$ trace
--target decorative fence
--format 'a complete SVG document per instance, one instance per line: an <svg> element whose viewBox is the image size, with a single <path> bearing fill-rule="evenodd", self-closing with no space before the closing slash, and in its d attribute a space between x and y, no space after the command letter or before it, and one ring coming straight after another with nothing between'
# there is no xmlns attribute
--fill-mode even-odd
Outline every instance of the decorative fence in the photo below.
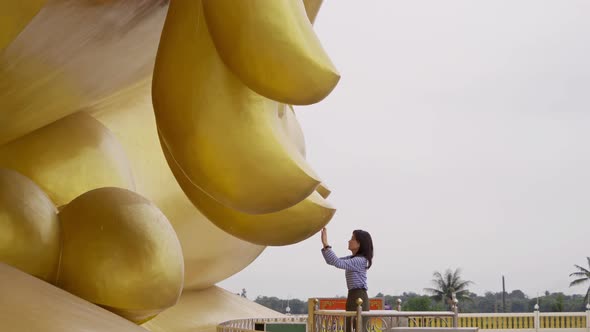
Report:
<svg viewBox="0 0 590 332"><path fill-rule="evenodd" d="M590 327L590 316L587 312L586 316L582 313L540 313L540 328L581 328Z"/></svg>
<svg viewBox="0 0 590 332"><path fill-rule="evenodd" d="M535 317L533 313L519 313L515 314L459 314L459 326L466 327L477 327L481 329L530 329L535 328Z"/></svg>
<svg viewBox="0 0 590 332"><path fill-rule="evenodd" d="M532 313L490 313L458 314L458 302L453 306L453 311L443 312L409 312L392 310L374 310L362 313L360 305L357 311L329 310L320 310L316 299L314 304L310 308L308 316L287 316L279 318L254 318L228 321L217 326L217 332L242 332L265 331L264 324L306 324L306 332L341 332L347 330L366 331L391 332L399 328L416 328L467 329L506 330L551 331L557 329L568 329L573 332L590 332L590 304L586 306L587 312L548 313L539 313L538 308ZM350 329L345 329L347 324L350 324ZM398 310L401 308L398 301Z"/></svg>
<svg viewBox="0 0 590 332"><path fill-rule="evenodd" d="M289 316L274 318L258 318L240 319L227 321L220 324L216 327L217 332L244 332L265 331L258 326L266 324L307 324L308 320L308 316L306 315L296 316Z"/></svg>
<svg viewBox="0 0 590 332"><path fill-rule="evenodd" d="M590 311L586 312L558 313L540 313L536 311L533 313L522 313L474 314L459 314L459 321L458 325L461 327L477 327L481 329L569 329L573 328L580 329L589 328L588 321Z"/></svg>
<svg viewBox="0 0 590 332"><path fill-rule="evenodd" d="M458 320L458 307L454 307L455 312L403 312L388 310L375 310L362 312L362 300L358 298L357 302L358 306L356 312L351 311L333 310L319 310L318 300L314 300L314 305L308 317L308 327L307 332L335 332L350 331L354 330L359 331L392 331L396 328L407 327L426 327L457 328Z"/></svg>

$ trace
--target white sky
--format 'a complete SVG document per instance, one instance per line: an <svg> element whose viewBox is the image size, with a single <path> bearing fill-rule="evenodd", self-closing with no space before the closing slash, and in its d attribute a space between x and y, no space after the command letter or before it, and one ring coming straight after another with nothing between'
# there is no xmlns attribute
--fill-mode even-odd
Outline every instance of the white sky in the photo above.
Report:
<svg viewBox="0 0 590 332"><path fill-rule="evenodd" d="M547 290L582 294L586 287L569 288L569 273L574 271L573 264L585 265L590 252L590 34L590 1L492 0L413 0L397 1L325 0L316 23L316 31L343 78L331 95L317 105L295 108L306 136L308 160L333 191L330 201L339 209L328 227L331 243L339 256L347 255L347 242L353 229L362 228L372 233L375 246L374 266L369 271L369 296L379 293L393 294L429 288L432 272L461 266L464 278L474 281L473 292L501 291L501 276L505 274L507 291L520 289L532 297ZM269 247L253 264L219 285L234 293L246 287L250 299L259 295L298 298L346 295L343 272L325 264L321 256L319 234L301 243L281 248Z"/></svg>

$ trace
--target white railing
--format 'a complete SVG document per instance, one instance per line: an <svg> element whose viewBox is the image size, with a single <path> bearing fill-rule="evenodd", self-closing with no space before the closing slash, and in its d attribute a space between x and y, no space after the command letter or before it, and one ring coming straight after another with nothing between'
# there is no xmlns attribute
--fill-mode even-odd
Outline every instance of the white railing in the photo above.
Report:
<svg viewBox="0 0 590 332"><path fill-rule="evenodd" d="M366 331L390 331L401 328L417 328L416 330L432 328L448 329L455 328L463 329L467 328L493 330L525 330L537 332L541 330L550 331L558 329L567 329L574 332L590 332L590 304L586 306L586 312L562 312L540 313L536 305L534 313L458 313L458 300L454 302L453 311L439 312L413 312L389 310L375 310L363 312L360 301L357 311L331 310L319 310L317 299L311 308L309 315L289 316L278 318L256 318L232 320L217 325L217 332L247 332L260 331L256 324L274 323L279 324L307 324L306 332L339 332L347 330ZM398 304L398 310L401 309L401 300ZM349 324L349 329L344 328Z"/></svg>
<svg viewBox="0 0 590 332"><path fill-rule="evenodd" d="M563 312L541 313L537 310L532 313L494 313L488 314L484 313L464 314L459 314L458 320L458 326L463 327L477 327L481 329L502 329L504 330L529 329L537 331L540 329L581 329L590 332L590 308L585 312Z"/></svg>
<svg viewBox="0 0 590 332"><path fill-rule="evenodd" d="M227 321L217 325L217 332L242 332L261 331L256 329L256 324L266 324L270 323L277 324L307 324L308 315L295 315L293 316L289 316L274 318L256 318L240 319Z"/></svg>

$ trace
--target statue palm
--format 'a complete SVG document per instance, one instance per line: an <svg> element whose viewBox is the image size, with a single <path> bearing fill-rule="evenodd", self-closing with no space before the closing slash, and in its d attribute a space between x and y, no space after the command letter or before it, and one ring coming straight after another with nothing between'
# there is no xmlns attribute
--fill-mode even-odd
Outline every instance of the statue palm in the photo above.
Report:
<svg viewBox="0 0 590 332"><path fill-rule="evenodd" d="M570 274L570 277L574 277L578 278L570 282L570 287L586 283L586 282L590 282L590 257L587 257L588 264L589 268L587 269L583 267L578 265L574 265L574 266L578 271L574 272ZM590 285L589 285L584 299L584 303L589 303L590 289Z"/></svg>
<svg viewBox="0 0 590 332"><path fill-rule="evenodd" d="M436 301L442 301L451 307L453 303L453 297L460 301L465 300L471 300L467 287L474 283L471 281L461 279L461 270L459 267L454 271L447 269L443 275L437 271L433 273L433 278L432 283L434 284L434 288L425 288L424 291L433 295L430 297Z"/></svg>

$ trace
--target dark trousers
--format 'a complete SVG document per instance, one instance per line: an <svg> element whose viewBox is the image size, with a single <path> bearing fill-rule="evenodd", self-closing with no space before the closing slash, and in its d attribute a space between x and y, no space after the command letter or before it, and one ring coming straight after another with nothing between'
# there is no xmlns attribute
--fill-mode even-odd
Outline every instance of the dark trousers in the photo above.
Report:
<svg viewBox="0 0 590 332"><path fill-rule="evenodd" d="M363 303L362 304L362 311L369 311L370 309L368 296L366 290L362 289L353 289L348 291L348 295L346 305L346 311L352 311L357 312L357 306L356 302L358 298L362 299ZM348 316L346 319L346 327L345 331L350 332L356 330L356 318L352 319ZM351 324L353 324L351 330ZM362 329L365 330L365 328Z"/></svg>

